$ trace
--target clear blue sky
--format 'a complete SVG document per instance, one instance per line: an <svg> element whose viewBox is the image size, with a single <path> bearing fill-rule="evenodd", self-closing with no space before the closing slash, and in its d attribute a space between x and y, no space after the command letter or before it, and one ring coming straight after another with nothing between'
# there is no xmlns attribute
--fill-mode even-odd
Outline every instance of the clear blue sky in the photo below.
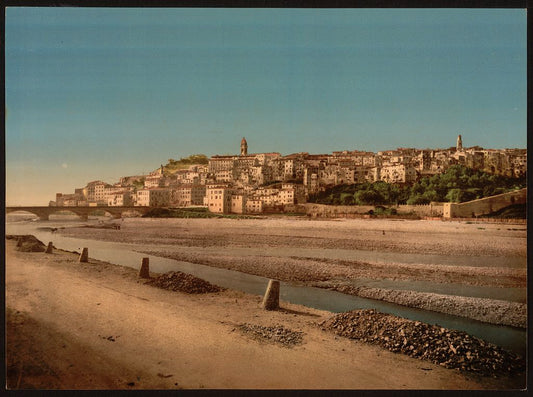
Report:
<svg viewBox="0 0 533 397"><path fill-rule="evenodd" d="M517 9L405 10L385 9L176 9L6 8L6 204L45 205L59 192L68 193L94 179L115 183L120 176L152 171L170 158L176 159L192 154L237 154L241 137L247 137L250 152L329 153L335 150L384 150L398 147L445 148L455 145L456 135L462 133L464 146L480 145L487 148L526 147L527 101L526 10Z"/></svg>

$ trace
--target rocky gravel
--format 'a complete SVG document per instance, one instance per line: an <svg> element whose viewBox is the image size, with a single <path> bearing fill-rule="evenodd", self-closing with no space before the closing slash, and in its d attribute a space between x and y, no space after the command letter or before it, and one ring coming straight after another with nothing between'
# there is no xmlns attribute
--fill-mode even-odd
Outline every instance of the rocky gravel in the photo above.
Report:
<svg viewBox="0 0 533 397"><path fill-rule="evenodd" d="M182 251L177 247L173 247L172 251L165 249L139 250L138 252L161 257L220 268L234 270L250 274L287 281L310 283L322 282L338 279L355 279L366 278L371 279L410 280L453 283L472 285L483 285L503 287L525 287L527 283L526 269L492 268L484 268L468 266L431 265L394 263L375 263L353 260L349 261L333 259L302 257L295 256L285 257L250 255L243 256L198 252ZM330 288L332 284L325 284L324 288ZM348 289L343 293L352 293Z"/></svg>
<svg viewBox="0 0 533 397"><path fill-rule="evenodd" d="M412 307L470 318L487 323L517 327L526 329L527 323L527 304L491 299L440 294L405 290L346 286L340 286L337 288L332 288L338 291L366 298L375 299Z"/></svg>
<svg viewBox="0 0 533 397"><path fill-rule="evenodd" d="M216 293L224 290L224 288L218 286L210 283L209 282L189 274L178 271L173 271L161 275L146 282L146 284L156 287L173 291L183 292L189 294L193 294Z"/></svg>
<svg viewBox="0 0 533 397"><path fill-rule="evenodd" d="M527 257L527 225L514 226L505 224L478 224L458 222L378 220L329 220L313 221L298 219L279 218L241 220L221 219L127 219L121 223L121 230L68 228L58 232L76 237L138 244L138 251L182 261L233 270L288 282L337 290L354 295L371 294L381 299L409 306L424 303L424 310L433 310L493 323L520 326L524 324L523 307L514 305L512 312L506 309L509 305L498 302L489 302L497 308L493 313L487 312L484 305L471 305L468 301L452 296L443 300L438 297L427 301L414 290L411 294L387 292L386 296L378 297L383 291L357 291L347 287L361 279L378 280L427 282L449 285L451 292L468 285L504 288L525 288L527 284L527 269L525 265L518 268L507 266L504 262L496 266L439 265L428 263L401 263L400 257L397 261L358 261L356 252L342 260L321 257L320 250L305 256L286 256L288 247L339 249L350 251L359 249L383 252L473 256ZM268 248L268 254L261 254L262 247ZM271 248L279 248L282 252L278 255ZM487 295L495 301L499 297Z"/></svg>
<svg viewBox="0 0 533 397"><path fill-rule="evenodd" d="M39 240L33 235L6 235L6 239L13 239L17 240L17 245L16 250L24 252L46 252L46 245Z"/></svg>
<svg viewBox="0 0 533 397"><path fill-rule="evenodd" d="M372 310L359 310L341 313L319 323L323 330L334 332L338 335L363 342L381 346L393 352L397 352L438 364L444 367L477 373L484 376L493 376L515 374L525 370L525 359L515 354L475 337L471 336L464 332L447 329L440 327L406 319Z"/></svg>
<svg viewBox="0 0 533 397"><path fill-rule="evenodd" d="M313 221L297 219L270 219L128 219L121 223L121 230L99 230L84 228L67 228L60 231L61 234L76 237L139 244L171 244L176 246L197 247L245 247L251 244L255 247L310 247L330 249L355 249L434 254L446 253L452 255L526 256L525 244L516 244L519 239L524 239L527 229L524 225L516 226L491 224L482 226L457 222L375 220L341 220ZM510 233L509 229L518 229Z"/></svg>
<svg viewBox="0 0 533 397"><path fill-rule="evenodd" d="M311 281L324 281L329 279L332 273L339 277L344 275L341 268L340 272L335 266L328 268L319 262L311 260L302 260L291 258L284 258L269 256L240 256L217 254L219 255L212 255L200 253L151 250L139 250L138 252L150 255L158 256L176 260L200 264L225 269L229 269L268 278L278 279L284 281L304 282Z"/></svg>
<svg viewBox="0 0 533 397"><path fill-rule="evenodd" d="M303 332L291 330L280 325L270 326L263 326L245 323L237 325L237 328L241 333L256 340L275 343L289 348L303 343Z"/></svg>
<svg viewBox="0 0 533 397"><path fill-rule="evenodd" d="M526 269L512 269L464 267L437 265L387 264L291 257L251 256L212 255L203 253L146 250L141 253L225 269L229 269L259 276L339 291L346 294L385 301L407 306L470 318L489 323L525 328L527 320L527 306L524 304L493 299L485 299L414 291L377 288L357 287L350 284L350 280L365 279L420 280L438 282L444 277L451 282L473 285L495 283L502 285L525 286L526 276Z"/></svg>

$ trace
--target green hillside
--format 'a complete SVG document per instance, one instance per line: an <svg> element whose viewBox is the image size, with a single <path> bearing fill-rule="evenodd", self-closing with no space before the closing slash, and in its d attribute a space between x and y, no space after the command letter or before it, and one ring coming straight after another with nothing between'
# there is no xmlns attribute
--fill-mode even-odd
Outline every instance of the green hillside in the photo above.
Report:
<svg viewBox="0 0 533 397"><path fill-rule="evenodd" d="M166 165L164 165L164 174L169 175L173 174L179 170L188 169L192 165L208 165L208 157L203 154L195 154L189 156L185 158L180 158L179 160L169 159Z"/></svg>

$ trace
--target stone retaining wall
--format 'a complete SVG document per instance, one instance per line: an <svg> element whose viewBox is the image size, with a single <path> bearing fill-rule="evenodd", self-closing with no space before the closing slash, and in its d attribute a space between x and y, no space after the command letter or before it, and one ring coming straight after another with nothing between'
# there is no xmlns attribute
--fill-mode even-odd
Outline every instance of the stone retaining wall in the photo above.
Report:
<svg viewBox="0 0 533 397"><path fill-rule="evenodd" d="M527 188L525 188L520 190L493 196L467 202L463 203L445 203L443 217L446 218L475 218L492 213L508 206L515 204L527 203Z"/></svg>
<svg viewBox="0 0 533 397"><path fill-rule="evenodd" d="M376 211L376 206L372 205L360 206L362 205L344 206L340 206L308 203L298 207L300 208L304 208L307 215L315 218L320 217L331 218L335 217L350 218L365 218L369 217L369 211ZM443 214L444 203L432 203L425 205L399 205L385 206L383 207L396 209L397 213L400 215L405 215L410 214L422 217L441 217Z"/></svg>

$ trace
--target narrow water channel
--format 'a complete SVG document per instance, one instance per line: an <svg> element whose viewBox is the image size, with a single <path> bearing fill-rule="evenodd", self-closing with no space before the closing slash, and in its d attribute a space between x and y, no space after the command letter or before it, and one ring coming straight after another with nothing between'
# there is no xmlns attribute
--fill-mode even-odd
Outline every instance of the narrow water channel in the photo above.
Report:
<svg viewBox="0 0 533 397"><path fill-rule="evenodd" d="M89 257L138 269L141 263L142 257L150 256L150 271L161 273L173 270L178 270L189 273L223 287L257 295L263 295L268 282L266 278L239 272L142 254L133 250L151 250L154 246L142 246L129 244L71 238L52 233L47 227L61 227L69 223L49 221L40 221L36 222L6 222L6 234L33 234L46 245L51 240L58 249L81 251L83 247L89 247ZM282 282L280 297L284 301L333 312L342 312L351 310L372 308L402 317L466 332L514 352L525 355L526 347L526 331L512 327L492 325L460 317L412 308L375 300L357 297L323 289L296 285Z"/></svg>

